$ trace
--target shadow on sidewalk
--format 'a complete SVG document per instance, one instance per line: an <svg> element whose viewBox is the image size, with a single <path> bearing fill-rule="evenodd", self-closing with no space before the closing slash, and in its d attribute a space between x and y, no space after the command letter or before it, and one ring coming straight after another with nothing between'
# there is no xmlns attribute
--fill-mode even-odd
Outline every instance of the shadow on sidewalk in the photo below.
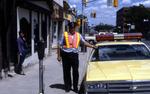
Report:
<svg viewBox="0 0 150 94"><path fill-rule="evenodd" d="M63 84L53 84L48 87L55 88L65 90L65 85Z"/></svg>

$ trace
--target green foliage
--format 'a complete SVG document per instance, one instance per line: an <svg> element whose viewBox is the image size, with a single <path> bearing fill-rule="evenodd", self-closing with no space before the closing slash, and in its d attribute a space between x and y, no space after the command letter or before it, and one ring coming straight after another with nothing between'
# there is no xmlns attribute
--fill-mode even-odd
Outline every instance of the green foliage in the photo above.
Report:
<svg viewBox="0 0 150 94"><path fill-rule="evenodd" d="M95 26L94 30L95 29L97 31L104 30L108 30L106 31L113 29L114 27L115 26L111 25L100 23L99 25Z"/></svg>

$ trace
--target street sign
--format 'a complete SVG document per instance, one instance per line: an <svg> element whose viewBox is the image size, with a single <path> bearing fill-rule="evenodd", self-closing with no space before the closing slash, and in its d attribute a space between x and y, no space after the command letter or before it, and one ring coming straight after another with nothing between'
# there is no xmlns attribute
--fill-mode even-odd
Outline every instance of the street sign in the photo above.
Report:
<svg viewBox="0 0 150 94"><path fill-rule="evenodd" d="M135 29L135 25L131 25L131 29Z"/></svg>
<svg viewBox="0 0 150 94"><path fill-rule="evenodd" d="M82 1L85 7L87 6L88 0L84 0Z"/></svg>

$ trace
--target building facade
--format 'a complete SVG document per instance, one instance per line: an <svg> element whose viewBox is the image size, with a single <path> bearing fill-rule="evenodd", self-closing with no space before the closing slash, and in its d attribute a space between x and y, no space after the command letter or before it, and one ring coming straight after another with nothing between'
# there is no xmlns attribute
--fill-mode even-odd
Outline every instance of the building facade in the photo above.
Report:
<svg viewBox="0 0 150 94"><path fill-rule="evenodd" d="M12 65L12 64L15 65L18 63L18 54L17 41L16 41L19 36L19 31L23 31L25 33L25 37L28 45L28 49L27 56L24 63L24 66L28 66L26 65L31 64L38 62L37 49L37 42L42 39L44 40L45 44L45 56L47 56L49 54L50 38L51 29L50 31L51 24L51 20L52 8L53 5L51 0L2 0L1 4L4 5L1 7L2 13L2 24L0 24L0 32L2 32L2 34L0 34L0 59L2 62L2 64L0 64L0 66L5 65L8 67Z"/></svg>
<svg viewBox="0 0 150 94"><path fill-rule="evenodd" d="M0 3L0 72L1 74L1 70L4 69L4 71L8 71L9 69L10 61L17 62L17 51L16 47L17 49L16 40L16 17L15 19L16 14L14 13L16 13L15 8L16 8L15 3L16 5L16 0L10 0L12 1L6 0L1 0Z"/></svg>
<svg viewBox="0 0 150 94"><path fill-rule="evenodd" d="M29 1L24 1L19 3L16 9L17 9L17 35L18 37L18 33L21 29L21 31L25 32L25 34L28 46L28 50L27 57L26 59L24 64L28 64L39 61L38 60L37 55L37 42L40 40L44 40L45 44L45 56L47 56L48 55L50 51L49 52L50 40L50 36L51 30L50 32L51 20L52 9L51 11L52 2L48 2L43 0L37 0L31 1L33 0L27 0Z"/></svg>
<svg viewBox="0 0 150 94"><path fill-rule="evenodd" d="M52 37L51 35L52 39L52 48L56 48L58 43L58 41L60 38L62 34L63 30L63 20L64 22L63 15L63 0L54 0L53 3L53 14L51 15L52 21L51 22L52 26L51 31L52 29L52 35L51 33Z"/></svg>
<svg viewBox="0 0 150 94"><path fill-rule="evenodd" d="M122 32L128 32L129 27L127 26L128 22L128 20L125 16L126 13L127 15L129 8L125 7L123 8L121 8L121 9L117 11L117 15L116 19L117 17L116 22L117 27L121 29Z"/></svg>
<svg viewBox="0 0 150 94"><path fill-rule="evenodd" d="M117 11L117 18L116 22L117 28L118 28L122 31L120 32L141 32L146 39L149 39L150 35L150 28L149 30L150 24L150 9L149 7L145 7L142 5L138 5L140 6L124 7Z"/></svg>

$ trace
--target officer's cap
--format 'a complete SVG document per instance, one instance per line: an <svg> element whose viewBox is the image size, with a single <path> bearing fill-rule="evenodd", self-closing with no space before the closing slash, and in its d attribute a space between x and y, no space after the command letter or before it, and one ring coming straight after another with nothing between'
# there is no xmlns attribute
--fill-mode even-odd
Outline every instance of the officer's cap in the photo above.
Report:
<svg viewBox="0 0 150 94"><path fill-rule="evenodd" d="M71 22L68 24L69 28L73 28L76 27L76 22Z"/></svg>

